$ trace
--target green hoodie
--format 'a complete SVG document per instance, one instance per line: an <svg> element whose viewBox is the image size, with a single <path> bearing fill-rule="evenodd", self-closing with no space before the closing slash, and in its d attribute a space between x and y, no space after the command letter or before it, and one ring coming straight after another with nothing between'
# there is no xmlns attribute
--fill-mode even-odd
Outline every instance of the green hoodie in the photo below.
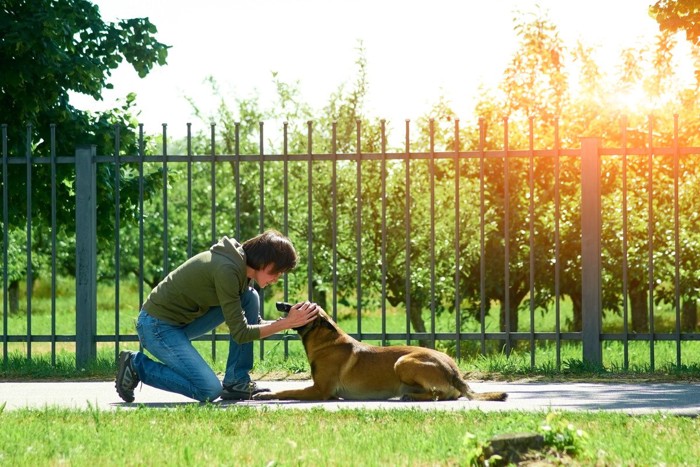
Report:
<svg viewBox="0 0 700 467"><path fill-rule="evenodd" d="M210 307L221 306L226 323L234 340L238 343L245 343L260 338L260 325L247 323L241 304L241 294L246 291L249 284L246 267L245 253L240 243L234 239L224 237L208 250L193 256L173 271L152 290L142 308L152 316L174 325L185 325L204 315Z"/></svg>

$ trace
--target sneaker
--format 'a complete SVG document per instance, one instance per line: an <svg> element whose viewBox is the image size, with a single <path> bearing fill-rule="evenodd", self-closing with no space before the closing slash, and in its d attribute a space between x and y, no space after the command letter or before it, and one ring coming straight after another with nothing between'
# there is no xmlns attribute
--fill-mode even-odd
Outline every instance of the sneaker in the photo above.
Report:
<svg viewBox="0 0 700 467"><path fill-rule="evenodd" d="M241 383L229 385L223 385L223 390L220 396L222 400L251 400L253 395L261 392L267 392L271 390L268 388L259 388L256 383L252 381L245 383Z"/></svg>
<svg viewBox="0 0 700 467"><path fill-rule="evenodd" d="M134 390L140 381L139 377L133 366L133 358L136 352L128 351L121 351L119 355L118 370L115 385L118 395L126 402L130 403L134 401Z"/></svg>

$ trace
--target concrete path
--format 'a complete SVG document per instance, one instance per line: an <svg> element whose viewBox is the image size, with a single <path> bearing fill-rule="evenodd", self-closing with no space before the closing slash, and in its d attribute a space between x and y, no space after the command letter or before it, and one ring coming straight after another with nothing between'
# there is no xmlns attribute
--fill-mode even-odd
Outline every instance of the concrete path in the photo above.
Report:
<svg viewBox="0 0 700 467"><path fill-rule="evenodd" d="M476 392L505 391L510 395L506 402L486 402L465 400L429 402L403 402L398 400L380 401L337 401L315 402L285 401L242 401L238 402L222 401L214 402L223 408L237 406L265 407L283 409L305 409L319 407L329 410L360 408L372 409L409 408L428 410L461 410L478 409L483 411L506 410L541 411L555 410L616 411L632 414L664 413L689 416L697 416L700 412L700 384L668 383L534 383L475 382L469 384ZM152 408L166 408L198 403L182 396L141 385L135 390L136 401L130 404L122 402L115 392L114 382L0 382L0 406L5 405L4 410L53 407L108 410L137 408L142 406ZM260 385L274 390L309 386L311 381L262 381Z"/></svg>

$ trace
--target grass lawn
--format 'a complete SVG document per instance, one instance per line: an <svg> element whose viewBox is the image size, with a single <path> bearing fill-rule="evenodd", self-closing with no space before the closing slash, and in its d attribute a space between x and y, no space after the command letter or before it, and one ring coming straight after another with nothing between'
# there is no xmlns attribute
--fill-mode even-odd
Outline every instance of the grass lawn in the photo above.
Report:
<svg viewBox="0 0 700 467"><path fill-rule="evenodd" d="M0 412L0 464L18 466L57 465L87 466L100 465L232 465L284 466L291 465L423 466L432 465L484 465L486 443L494 435L517 432L535 432L545 436L545 447L535 457L549 465L688 465L700 456L700 423L697 419L656 415L632 417L623 414L488 412L474 410L457 412L413 410L344 410L333 412L322 409L306 410L259 410L248 407L228 406L224 409L208 405L169 409L143 409L108 411L51 409Z"/></svg>

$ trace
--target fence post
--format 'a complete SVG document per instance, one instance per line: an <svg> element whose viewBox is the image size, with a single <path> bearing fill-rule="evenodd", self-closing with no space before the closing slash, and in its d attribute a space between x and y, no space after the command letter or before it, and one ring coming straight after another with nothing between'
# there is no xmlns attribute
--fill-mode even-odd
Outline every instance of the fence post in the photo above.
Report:
<svg viewBox="0 0 700 467"><path fill-rule="evenodd" d="M97 330L97 293L96 280L97 276L96 255L96 145L85 145L76 147L75 156L76 181L75 186L76 194L75 198L76 204L76 363L78 369L83 368L91 361L96 360L97 354L96 336Z"/></svg>
<svg viewBox="0 0 700 467"><path fill-rule="evenodd" d="M602 366L602 347L600 337L602 325L601 280L601 211L600 188L600 156L601 138L594 137L581 139L581 194L582 198L581 213L581 229L582 237L581 241L582 257L582 320L583 360L597 366Z"/></svg>

